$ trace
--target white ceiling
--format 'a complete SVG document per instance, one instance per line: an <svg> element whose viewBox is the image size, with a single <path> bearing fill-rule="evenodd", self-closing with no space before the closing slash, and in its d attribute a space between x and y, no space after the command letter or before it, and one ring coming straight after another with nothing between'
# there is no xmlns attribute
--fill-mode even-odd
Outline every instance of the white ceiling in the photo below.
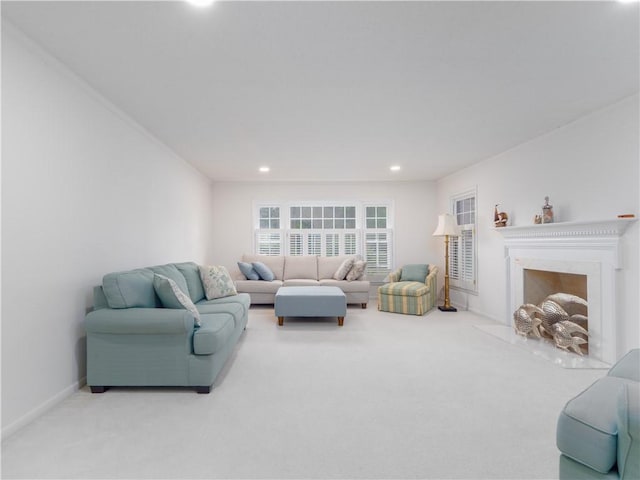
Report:
<svg viewBox="0 0 640 480"><path fill-rule="evenodd" d="M2 2L3 15L187 161L214 180L336 181L341 180L433 180L497 154L638 91L640 49L638 4L585 1L458 2L454 1L220 2L205 10L178 1ZM272 167L268 175L257 172L260 165ZM403 166L398 173L388 171L391 164Z"/></svg>

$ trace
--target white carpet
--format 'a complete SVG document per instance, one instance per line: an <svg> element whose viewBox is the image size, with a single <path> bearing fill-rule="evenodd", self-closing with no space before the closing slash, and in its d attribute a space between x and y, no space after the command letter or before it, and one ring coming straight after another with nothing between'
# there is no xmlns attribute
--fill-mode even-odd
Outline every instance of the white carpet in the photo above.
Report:
<svg viewBox="0 0 640 480"><path fill-rule="evenodd" d="M474 325L496 325L469 312L446 313L435 310L422 317L377 312L373 304L366 310L350 306L342 328L334 319L286 319L283 327L278 327L272 308L252 308L248 327L235 353L210 395L199 395L187 389L115 388L96 396L83 389L2 443L2 474L4 478L379 478L557 479L558 453L555 446L555 423L564 403L604 374L602 370L564 369L477 329Z"/></svg>

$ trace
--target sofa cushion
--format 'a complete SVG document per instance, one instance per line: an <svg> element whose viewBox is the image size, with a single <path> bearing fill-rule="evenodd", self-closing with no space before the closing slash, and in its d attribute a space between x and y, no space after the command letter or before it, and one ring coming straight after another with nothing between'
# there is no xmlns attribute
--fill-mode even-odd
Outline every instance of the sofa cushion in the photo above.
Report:
<svg viewBox="0 0 640 480"><path fill-rule="evenodd" d="M287 287L296 286L319 286L319 282L318 280L299 278L294 278L296 279L291 279L283 281L283 286Z"/></svg>
<svg viewBox="0 0 640 480"><path fill-rule="evenodd" d="M189 294L188 286L187 282L184 276L174 264L168 264L166 265L159 265L157 266L147 267L151 270L156 274L159 274L165 277L169 278L175 282L182 292Z"/></svg>
<svg viewBox="0 0 640 480"><path fill-rule="evenodd" d="M425 283L425 280L428 274L428 264L410 264L402 266L400 281L407 281L420 282Z"/></svg>
<svg viewBox="0 0 640 480"><path fill-rule="evenodd" d="M626 383L633 382L619 378L607 376L599 380L566 404L558 419L556 441L558 449L567 456L601 473L607 473L615 465L617 457L617 400Z"/></svg>
<svg viewBox="0 0 640 480"><path fill-rule="evenodd" d="M215 353L225 347L229 342L234 330L234 322L233 318L230 314L220 313L202 314L202 326L194 332L193 339L193 350L195 355L209 355Z"/></svg>
<svg viewBox="0 0 640 480"><path fill-rule="evenodd" d="M284 285L282 280L274 280L270 282L260 282L248 280L235 280L236 288L239 292L252 293L271 293L275 294L280 287Z"/></svg>
<svg viewBox="0 0 640 480"><path fill-rule="evenodd" d="M238 267L241 272L247 280L260 280L260 275L257 273L252 264L245 262L237 262Z"/></svg>
<svg viewBox="0 0 640 480"><path fill-rule="evenodd" d="M355 259L359 259L359 256L349 255L341 255L339 256L321 256L317 257L318 275L318 279L332 279L334 275L344 260L351 258Z"/></svg>
<svg viewBox="0 0 640 480"><path fill-rule="evenodd" d="M266 265L274 273L275 279L279 280L283 280L284 268L284 256L272 256L264 255L248 254L244 254L242 260L244 262L251 263L256 262L260 262Z"/></svg>
<svg viewBox="0 0 640 480"><path fill-rule="evenodd" d="M301 256L285 256L284 273L283 280L294 279L310 279L317 280L318 278L317 257L310 255L305 255Z"/></svg>
<svg viewBox="0 0 640 480"><path fill-rule="evenodd" d="M355 260L353 265L346 277L346 281L354 281L363 278L365 271L367 263L363 260Z"/></svg>
<svg viewBox="0 0 640 480"><path fill-rule="evenodd" d="M225 305L230 303L235 304L241 305L245 312L248 312L251 302L251 296L247 293L239 293L235 295L209 300L204 299L197 305ZM250 282L255 284L256 282Z"/></svg>
<svg viewBox="0 0 640 480"><path fill-rule="evenodd" d="M637 348L630 351L621 358L609 371L607 375L617 377L634 380L640 383L640 349Z"/></svg>
<svg viewBox="0 0 640 480"><path fill-rule="evenodd" d="M341 264L335 272L332 279L339 280L344 280L349 272L352 268L354 264L354 258L346 258Z"/></svg>
<svg viewBox="0 0 640 480"><path fill-rule="evenodd" d="M197 264L193 262L184 262L182 263L176 263L175 265L185 278L191 300L195 303L205 298L205 294L201 279L200 277L199 268Z"/></svg>
<svg viewBox="0 0 640 480"><path fill-rule="evenodd" d="M602 474L593 470L586 466L564 455L560 455L559 458L558 475L553 478L558 478L562 480L621 480L616 470L614 469L607 474Z"/></svg>
<svg viewBox="0 0 640 480"><path fill-rule="evenodd" d="M202 282L207 300L234 295L238 294L237 293L234 283L225 266L200 266L199 269Z"/></svg>
<svg viewBox="0 0 640 480"><path fill-rule="evenodd" d="M621 393L618 398L617 419L618 417L618 437L617 466L621 479L640 479L640 383L630 383L625 385Z"/></svg>
<svg viewBox="0 0 640 480"><path fill-rule="evenodd" d="M430 290L429 286L422 282L401 281L381 285L378 290L380 294L387 295L398 296L419 297L427 294Z"/></svg>
<svg viewBox="0 0 640 480"><path fill-rule="evenodd" d="M153 279L154 273L148 269L137 269L128 271L109 273L103 277L103 290L108 304L110 308L156 308L159 304L155 292L153 284Z"/></svg>
<svg viewBox="0 0 640 480"><path fill-rule="evenodd" d="M275 280L275 275L268 266L261 262L252 262L252 267L259 277L259 279L269 282Z"/></svg>
<svg viewBox="0 0 640 480"><path fill-rule="evenodd" d="M237 302L219 303L212 303L219 299L209 301L205 301L196 305L196 307L202 316L203 314L224 313L232 315L236 328L240 324L245 314L246 310L242 304ZM229 298L228 296L223 298Z"/></svg>
<svg viewBox="0 0 640 480"><path fill-rule="evenodd" d="M195 324L199 326L201 323L200 314L188 295L181 290L175 281L165 276L158 274L154 274L153 284L155 291L165 308L178 309L183 309L187 310L193 314L195 319Z"/></svg>

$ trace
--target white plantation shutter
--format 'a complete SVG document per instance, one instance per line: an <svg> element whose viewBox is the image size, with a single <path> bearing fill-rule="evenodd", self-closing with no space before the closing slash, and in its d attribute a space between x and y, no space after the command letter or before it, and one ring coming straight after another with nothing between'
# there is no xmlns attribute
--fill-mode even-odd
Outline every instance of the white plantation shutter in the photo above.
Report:
<svg viewBox="0 0 640 480"><path fill-rule="evenodd" d="M346 232L342 232L327 233L323 231L287 230L286 233L288 240L288 255L312 255L325 256L354 255L359 253L358 242L358 238L360 234L360 230Z"/></svg>
<svg viewBox="0 0 640 480"><path fill-rule="evenodd" d="M391 270L391 260L390 256L391 248L391 231L388 230L383 232L367 232L365 235L365 257L367 264L367 274L374 276L385 275Z"/></svg>
<svg viewBox="0 0 640 480"><path fill-rule="evenodd" d="M474 254L474 240L473 229L462 229L460 237L450 237L449 251L449 272L450 280L454 280L459 281L457 286L466 286L463 284L469 284L473 285L475 281Z"/></svg>
<svg viewBox="0 0 640 480"><path fill-rule="evenodd" d="M354 255L358 253L357 237L356 233L344 233L344 254L349 255Z"/></svg>
<svg viewBox="0 0 640 480"><path fill-rule="evenodd" d="M473 229L464 229L460 238L462 243L461 248L462 257L459 263L461 270L461 280L472 283L475 281L474 256L474 240Z"/></svg>
<svg viewBox="0 0 640 480"><path fill-rule="evenodd" d="M282 232L279 231L257 230L255 235L256 253L263 255L282 255Z"/></svg>
<svg viewBox="0 0 640 480"><path fill-rule="evenodd" d="M340 239L338 233L330 233L325 235L325 256L338 256L340 251Z"/></svg>
<svg viewBox="0 0 640 480"><path fill-rule="evenodd" d="M289 233L289 250L288 255L303 255L303 233Z"/></svg>
<svg viewBox="0 0 640 480"><path fill-rule="evenodd" d="M309 233L307 235L308 239L306 243L307 247L307 254L312 255L323 255L322 248L322 237L320 233Z"/></svg>
<svg viewBox="0 0 640 480"><path fill-rule="evenodd" d="M449 246L449 274L450 280L456 280L460 279L459 257L458 253L459 251L459 237L450 237Z"/></svg>

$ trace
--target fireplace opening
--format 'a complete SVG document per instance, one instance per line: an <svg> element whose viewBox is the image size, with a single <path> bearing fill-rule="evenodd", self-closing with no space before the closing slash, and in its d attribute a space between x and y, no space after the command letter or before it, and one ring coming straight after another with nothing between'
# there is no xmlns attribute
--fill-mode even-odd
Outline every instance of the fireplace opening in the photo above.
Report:
<svg viewBox="0 0 640 480"><path fill-rule="evenodd" d="M525 303L541 306L550 295L565 294L578 297L588 302L587 289L587 275L532 269L523 269L523 299ZM588 331L588 307L578 302L567 301L559 304L568 316L568 320ZM589 350L588 336L581 333L573 333L587 341L579 347L583 354L587 355Z"/></svg>

